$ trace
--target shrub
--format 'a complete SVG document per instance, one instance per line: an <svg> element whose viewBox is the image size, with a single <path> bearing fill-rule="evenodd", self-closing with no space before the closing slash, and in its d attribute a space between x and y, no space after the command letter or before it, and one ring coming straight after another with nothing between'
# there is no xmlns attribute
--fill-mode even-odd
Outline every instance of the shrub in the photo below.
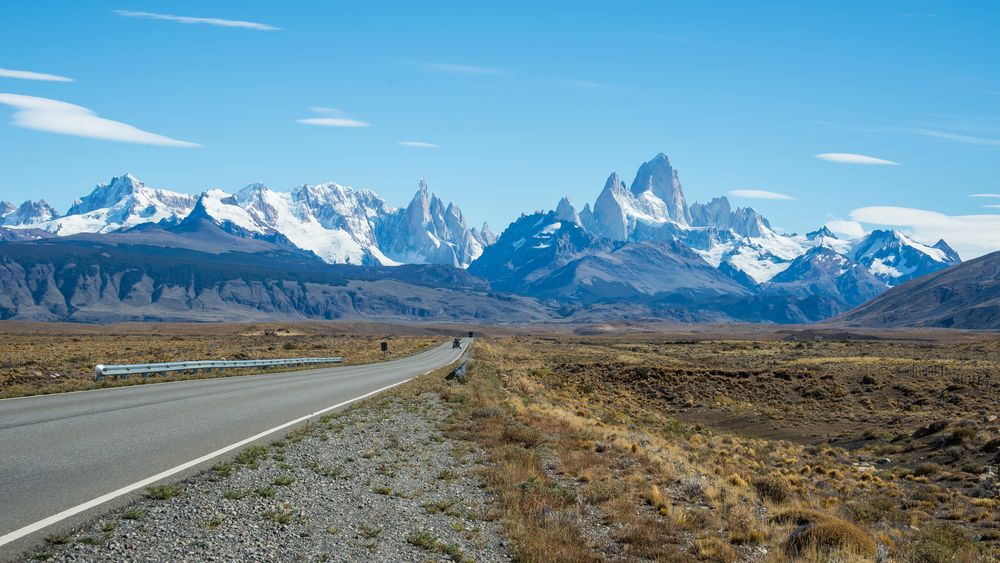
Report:
<svg viewBox="0 0 1000 563"><path fill-rule="evenodd" d="M771 519L772 522L780 524L792 524L800 526L824 521L832 517L818 511L807 509L796 508L777 513Z"/></svg>
<svg viewBox="0 0 1000 563"><path fill-rule="evenodd" d="M520 423L514 422L506 425L502 432L502 436L505 441L512 443L520 443L527 447L532 448L541 443L542 439L542 435L538 430Z"/></svg>
<svg viewBox="0 0 1000 563"><path fill-rule="evenodd" d="M851 523L833 517L829 517L822 521L801 526L791 533L784 546L787 555L794 558L813 552L820 554L828 554L839 551L845 551L859 554L873 558L876 553L876 543L868 533Z"/></svg>
<svg viewBox="0 0 1000 563"><path fill-rule="evenodd" d="M928 526L921 532L912 548L911 559L914 563L942 563L963 560L963 556L968 556L974 554L976 549L975 539L970 531L963 527L952 523L941 524Z"/></svg>
<svg viewBox="0 0 1000 563"><path fill-rule="evenodd" d="M949 446L960 445L975 438L977 432L975 427L969 426L964 426L954 429L948 437L945 444Z"/></svg>
<svg viewBox="0 0 1000 563"><path fill-rule="evenodd" d="M792 490L790 485L787 480L780 476L774 474L757 478L753 480L753 486L759 496L763 500L778 504L784 503L792 494Z"/></svg>
<svg viewBox="0 0 1000 563"><path fill-rule="evenodd" d="M846 508L848 513L853 520L860 523L865 524L881 522L894 522L899 519L900 513L895 500L889 497L876 497L848 503Z"/></svg>
<svg viewBox="0 0 1000 563"><path fill-rule="evenodd" d="M726 511L725 517L728 529L730 543L738 545L756 545L762 543L766 538L766 533L758 527L758 520L753 510L747 506L742 504L738 504L729 507Z"/></svg>
<svg viewBox="0 0 1000 563"><path fill-rule="evenodd" d="M724 563L740 560L740 554L732 547L717 537L697 539L690 548L690 552L701 560Z"/></svg>

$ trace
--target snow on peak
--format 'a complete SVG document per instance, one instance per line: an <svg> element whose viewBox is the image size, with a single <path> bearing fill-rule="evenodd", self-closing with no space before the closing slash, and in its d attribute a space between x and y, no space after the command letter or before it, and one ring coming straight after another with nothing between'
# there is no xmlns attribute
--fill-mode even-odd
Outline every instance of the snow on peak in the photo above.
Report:
<svg viewBox="0 0 1000 563"><path fill-rule="evenodd" d="M406 208L395 214L395 218L384 222L379 229L382 250L389 259L402 263L438 263L449 264L459 267L466 267L481 254L486 243L481 234L468 227L459 207L453 203L446 204L435 194L430 192L426 181L421 177L419 188L413 199Z"/></svg>
<svg viewBox="0 0 1000 563"><path fill-rule="evenodd" d="M17 227L28 227L46 221L48 221L58 216L58 212L48 204L45 200L33 201L28 200L22 203L18 208L6 202L0 203L0 208L3 212L0 215L0 226Z"/></svg>
<svg viewBox="0 0 1000 563"><path fill-rule="evenodd" d="M661 221L670 220L683 225L689 223L690 218L687 205L677 172L672 166L667 156L659 152L654 158L642 164L638 170L630 188L631 193L639 195L649 193L651 197L646 199L655 199L662 203L665 214Z"/></svg>
<svg viewBox="0 0 1000 563"><path fill-rule="evenodd" d="M236 197L220 189L211 189L200 195L196 204L194 214L199 208L210 219L219 224L223 225L229 223L253 233L266 233L268 229L255 220L245 209L240 206Z"/></svg>
<svg viewBox="0 0 1000 563"><path fill-rule="evenodd" d="M571 201L567 196L560 199L560 200L556 208L556 212L560 219L577 224L577 225L581 224L581 219Z"/></svg>
<svg viewBox="0 0 1000 563"><path fill-rule="evenodd" d="M893 286L930 273L960 262L959 256L942 240L932 246L924 244L897 230L875 230L857 242L852 253L854 259L866 267L879 279L888 285Z"/></svg>
<svg viewBox="0 0 1000 563"><path fill-rule="evenodd" d="M814 240L818 238L822 238L839 239L827 226L823 226L823 227L817 230L810 232L805 235L808 240Z"/></svg>

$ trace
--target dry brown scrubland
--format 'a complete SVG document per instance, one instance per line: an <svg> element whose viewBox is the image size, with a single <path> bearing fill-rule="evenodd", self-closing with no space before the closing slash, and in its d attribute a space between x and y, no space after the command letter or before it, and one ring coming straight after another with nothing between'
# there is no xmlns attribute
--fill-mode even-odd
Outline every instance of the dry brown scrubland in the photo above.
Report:
<svg viewBox="0 0 1000 563"><path fill-rule="evenodd" d="M242 375L323 367L314 365L302 368L238 369L144 378L135 376L123 381L110 379L95 384L93 370L96 364L148 363L187 360L231 360L300 357L343 357L345 365L376 362L408 355L443 342L443 337L431 334L415 334L400 336L375 332L348 334L340 327L325 327L319 324L307 325L176 325L166 324L144 325L85 326L10 324L0 323L0 398L159 382L167 380ZM379 349L383 339L389 342L389 353L385 356Z"/></svg>
<svg viewBox="0 0 1000 563"><path fill-rule="evenodd" d="M924 342L632 341L610 339L510 337L478 341L469 383L462 385L426 377L398 392L437 391L455 407L448 434L480 444L491 459L482 475L497 500L494 517L502 518L519 559L526 561L876 561L951 562L997 561L1000 556L1000 485L997 480L1000 434L996 401L974 387L954 383L956 372L997 369L1000 349L996 341L933 344ZM941 365L952 371L913 371L912 366Z"/></svg>

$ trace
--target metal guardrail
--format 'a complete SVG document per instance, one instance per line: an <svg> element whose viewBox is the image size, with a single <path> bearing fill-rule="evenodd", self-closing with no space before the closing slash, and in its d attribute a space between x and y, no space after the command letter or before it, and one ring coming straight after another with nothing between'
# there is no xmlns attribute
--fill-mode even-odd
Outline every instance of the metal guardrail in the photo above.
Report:
<svg viewBox="0 0 1000 563"><path fill-rule="evenodd" d="M295 358L283 359L196 361L140 364L102 365L95 366L95 380L99 381L105 377L126 378L130 375L141 375L146 376L150 374L194 370L283 366L314 364L339 363L344 360L340 357L331 357L329 358Z"/></svg>
<svg viewBox="0 0 1000 563"><path fill-rule="evenodd" d="M445 380L456 380L460 383L465 383L467 377L469 364L473 361L473 350L475 341L474 339L470 339L462 354L459 356L458 360L460 364L446 375Z"/></svg>

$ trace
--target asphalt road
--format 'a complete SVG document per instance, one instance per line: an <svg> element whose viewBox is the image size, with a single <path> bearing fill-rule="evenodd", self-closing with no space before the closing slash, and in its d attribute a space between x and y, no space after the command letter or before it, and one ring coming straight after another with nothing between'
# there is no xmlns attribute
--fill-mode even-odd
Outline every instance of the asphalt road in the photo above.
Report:
<svg viewBox="0 0 1000 563"><path fill-rule="evenodd" d="M13 542L29 527L34 535L46 533L46 529L36 530L46 520L91 502L297 419L451 364L462 354L448 343L420 354L384 363L251 376L185 381L14 399L0 401L0 546ZM463 350L470 342L463 339Z"/></svg>

